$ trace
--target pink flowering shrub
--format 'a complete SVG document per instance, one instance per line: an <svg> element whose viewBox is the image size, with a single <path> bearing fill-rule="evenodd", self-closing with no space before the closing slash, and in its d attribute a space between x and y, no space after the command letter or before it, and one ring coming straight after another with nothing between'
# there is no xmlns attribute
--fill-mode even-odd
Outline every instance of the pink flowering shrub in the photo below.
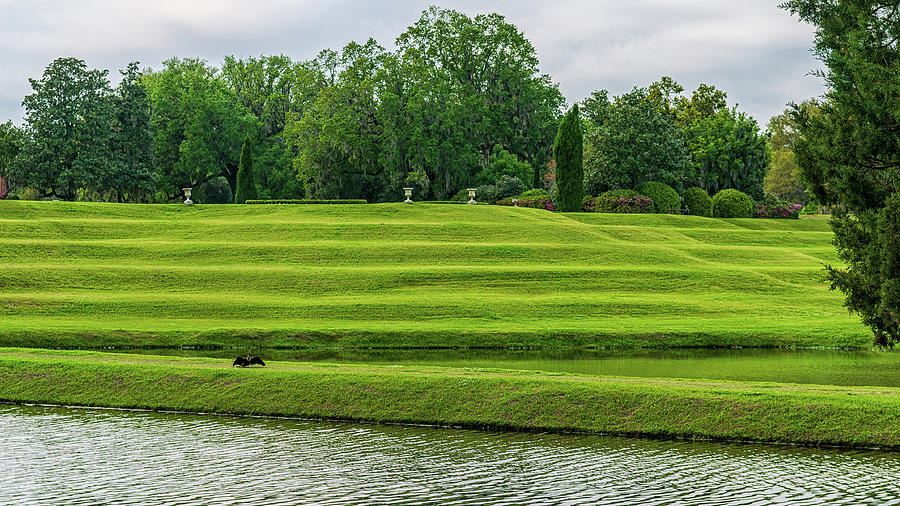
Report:
<svg viewBox="0 0 900 506"><path fill-rule="evenodd" d="M653 206L653 201L649 197L643 196L630 196L620 197L609 195L601 195L594 200L594 212L617 213L648 213L652 212Z"/></svg>
<svg viewBox="0 0 900 506"><path fill-rule="evenodd" d="M556 207L548 195L544 197L539 197L532 199L518 199L518 207L524 207L542 209L550 211L557 211ZM513 199L512 197L506 198L496 202L497 205L508 206L514 206Z"/></svg>
<svg viewBox="0 0 900 506"><path fill-rule="evenodd" d="M772 205L764 203L757 203L755 217L760 218L794 219L799 219L800 212L803 207L801 204L778 204Z"/></svg>

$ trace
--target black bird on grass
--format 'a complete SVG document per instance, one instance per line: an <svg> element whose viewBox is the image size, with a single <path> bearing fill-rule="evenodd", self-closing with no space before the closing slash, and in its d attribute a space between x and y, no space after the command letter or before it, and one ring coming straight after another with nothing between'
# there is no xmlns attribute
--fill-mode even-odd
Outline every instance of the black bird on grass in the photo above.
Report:
<svg viewBox="0 0 900 506"><path fill-rule="evenodd" d="M231 367L247 367L252 365L256 365L265 366L265 364L261 358L257 356L253 356L248 352L247 358L241 357L237 357Z"/></svg>

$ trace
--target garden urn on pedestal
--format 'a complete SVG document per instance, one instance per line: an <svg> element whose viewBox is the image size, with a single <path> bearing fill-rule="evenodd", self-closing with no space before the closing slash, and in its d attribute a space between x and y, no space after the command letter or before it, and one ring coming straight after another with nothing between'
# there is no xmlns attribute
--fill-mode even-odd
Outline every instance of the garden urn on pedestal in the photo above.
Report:
<svg viewBox="0 0 900 506"><path fill-rule="evenodd" d="M409 187L405 187L407 188L403 188L403 189L405 193L406 200L404 202L409 204L413 203L412 199L411 199L413 188Z"/></svg>
<svg viewBox="0 0 900 506"><path fill-rule="evenodd" d="M512 199L513 206L515 207L519 207L518 204L518 199Z"/></svg>
<svg viewBox="0 0 900 506"><path fill-rule="evenodd" d="M183 188L182 190L184 193L186 199L184 202L185 205L191 205L194 203L190 200L192 189L193 188Z"/></svg>
<svg viewBox="0 0 900 506"><path fill-rule="evenodd" d="M475 199L475 195L476 189L474 188L468 188L467 191L470 198L470 199L467 203L472 205L477 204L476 200Z"/></svg>

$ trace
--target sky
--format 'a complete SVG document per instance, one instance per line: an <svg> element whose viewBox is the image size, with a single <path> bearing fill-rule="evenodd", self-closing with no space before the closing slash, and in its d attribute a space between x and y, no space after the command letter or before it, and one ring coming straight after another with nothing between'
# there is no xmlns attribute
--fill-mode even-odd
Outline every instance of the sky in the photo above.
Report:
<svg viewBox="0 0 900 506"><path fill-rule="evenodd" d="M458 10L468 15L497 12L521 30L535 47L543 72L551 75L571 105L601 88L618 95L636 86L647 86L663 75L671 76L690 92L703 82L728 92L728 102L755 117L762 127L789 102L820 96L824 91L821 80L809 74L822 66L810 53L814 30L777 7L780 0L457 0L382 0L253 0L0 0L0 123L10 119L20 124L25 113L20 102L31 90L28 78L38 78L54 58L71 56L84 59L91 68L108 69L114 85L118 80L118 71L136 59L144 67L159 68L168 57L198 57L218 66L226 54L241 57L283 53L298 61L312 58L323 48L339 49L350 41L364 41L372 36L386 48L394 48L394 40L431 4Z"/></svg>

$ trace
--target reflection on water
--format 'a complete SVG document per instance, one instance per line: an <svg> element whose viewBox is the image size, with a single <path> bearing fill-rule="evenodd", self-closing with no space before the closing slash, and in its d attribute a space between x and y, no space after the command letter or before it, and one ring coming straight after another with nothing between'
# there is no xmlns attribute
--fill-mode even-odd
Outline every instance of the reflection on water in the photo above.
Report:
<svg viewBox="0 0 900 506"><path fill-rule="evenodd" d="M346 363L407 364L520 369L598 375L692 378L800 383L853 386L859 385L900 387L900 352L822 350L747 349L676 349L670 350L578 351L530 350L350 350L324 351L298 350L254 350L265 359ZM142 353L231 358L247 350L129 350Z"/></svg>
<svg viewBox="0 0 900 506"><path fill-rule="evenodd" d="M898 504L900 497L896 477L900 471L900 456L890 453L645 440L545 434L492 433L462 430L126 412L103 410L0 405L0 435L4 436L0 458L0 502L15 504L179 503L184 504L410 503L604 504L822 504Z"/></svg>

